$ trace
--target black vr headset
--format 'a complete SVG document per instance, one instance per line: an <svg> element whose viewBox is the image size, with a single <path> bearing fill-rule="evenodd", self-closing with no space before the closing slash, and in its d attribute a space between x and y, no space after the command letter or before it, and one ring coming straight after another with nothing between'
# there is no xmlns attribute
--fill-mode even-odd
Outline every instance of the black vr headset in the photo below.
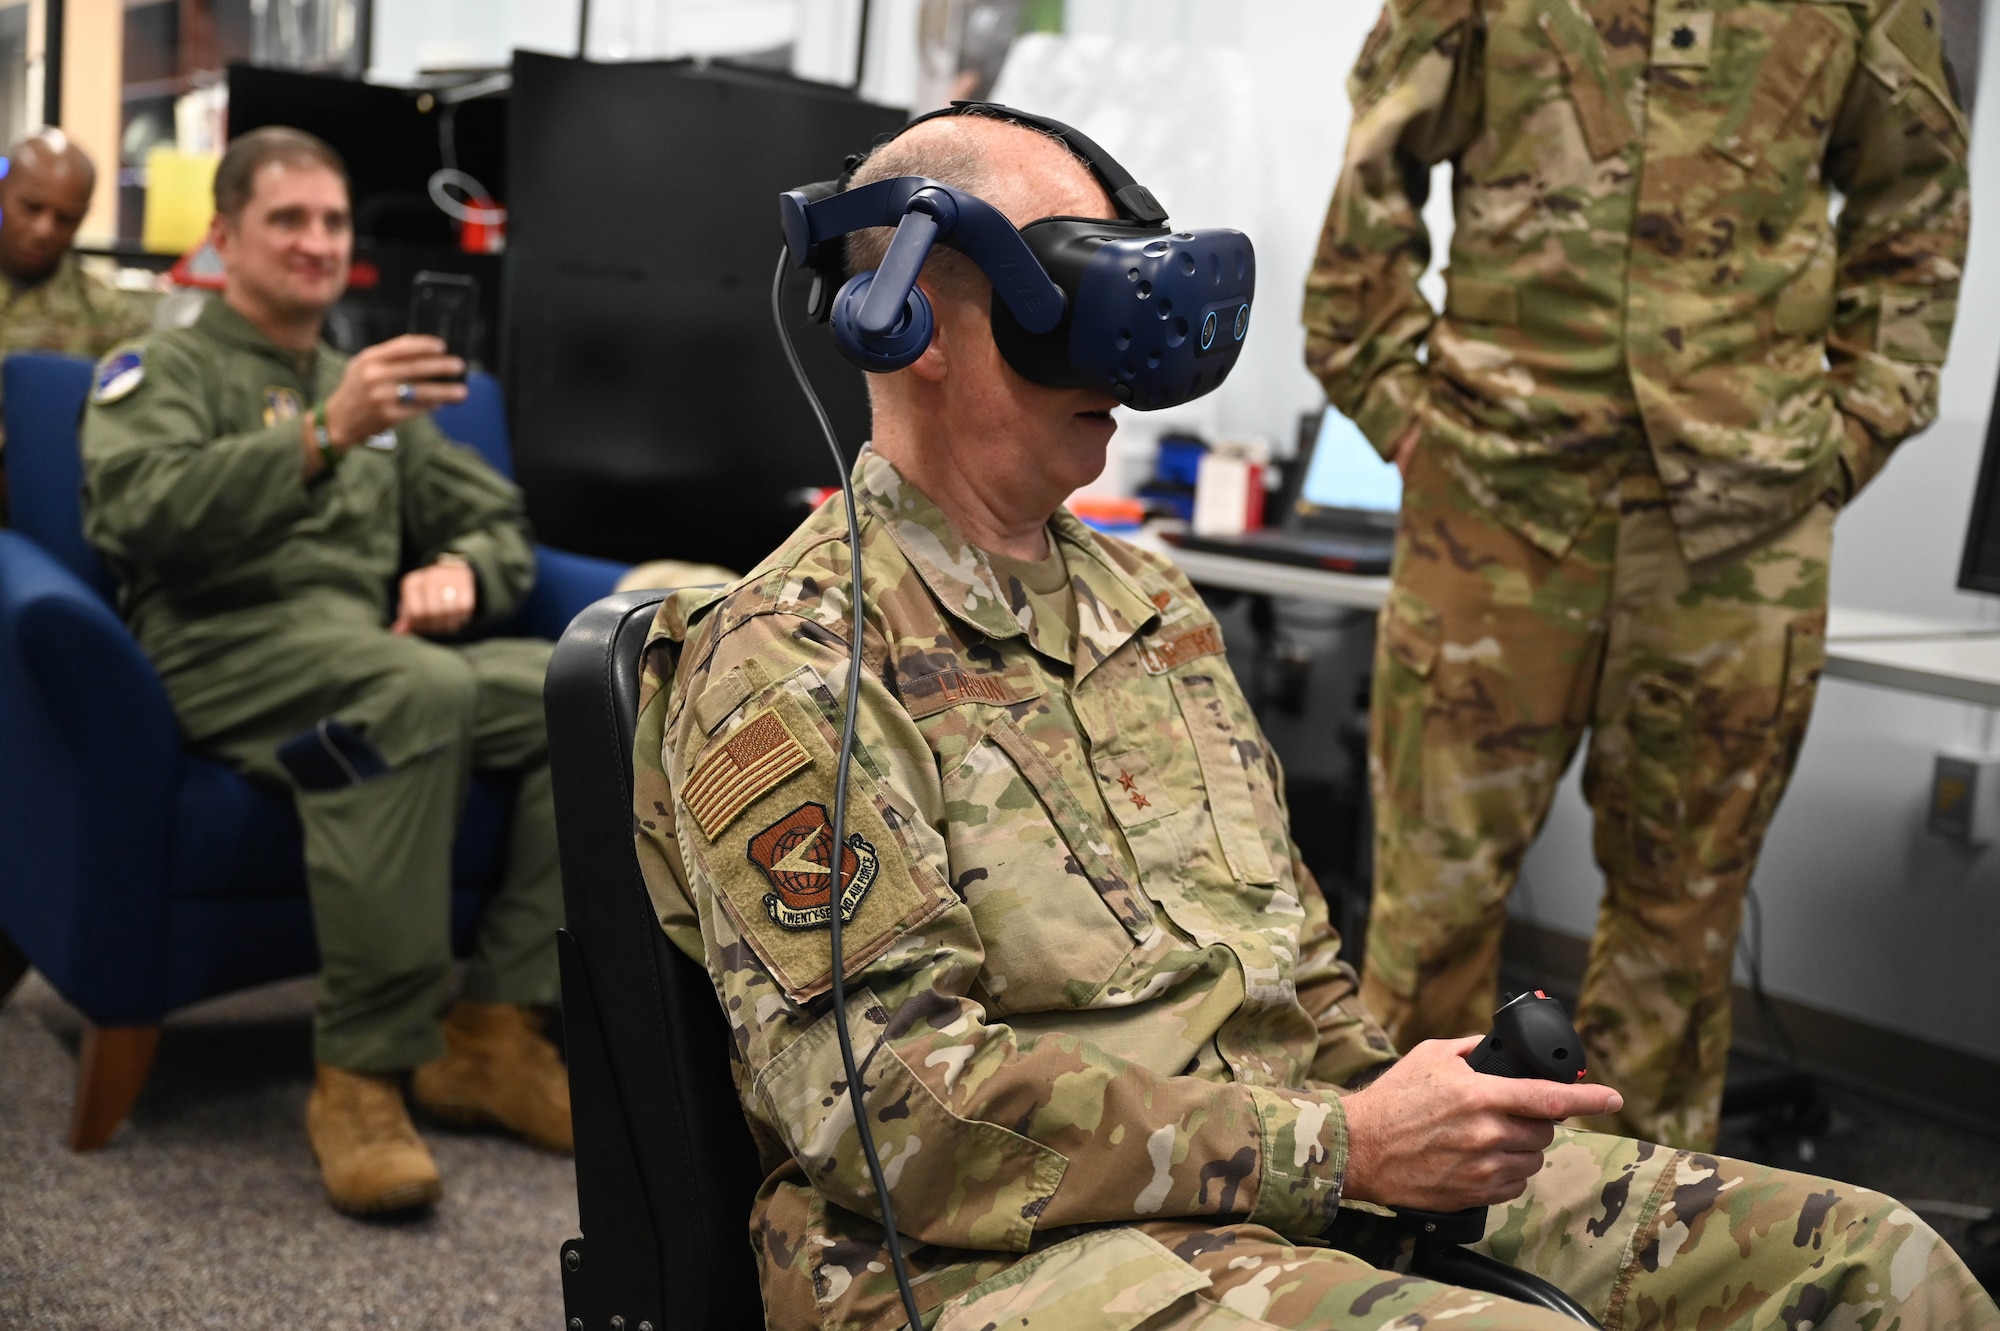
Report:
<svg viewBox="0 0 2000 1331"><path fill-rule="evenodd" d="M993 285L991 317L995 341L1007 363L1027 380L1052 388L1098 388L1138 411L1176 406L1219 388L1236 362L1249 326L1255 283L1255 252L1246 234L1223 227L1170 233L1165 212L1152 194L1094 142L1062 123L992 103L959 102L910 123L943 116L978 115L1020 123L1055 136L1085 163L1117 205L1117 220L1051 216L1017 230L998 210L972 194L924 177L904 176L846 190L858 160L838 179L781 194L781 219L791 264L815 272L808 313L830 324L847 358L868 372L889 373L913 363L930 345L933 311L915 282L934 244L944 243L971 258ZM846 235L887 225L896 230L880 268L844 280Z"/></svg>

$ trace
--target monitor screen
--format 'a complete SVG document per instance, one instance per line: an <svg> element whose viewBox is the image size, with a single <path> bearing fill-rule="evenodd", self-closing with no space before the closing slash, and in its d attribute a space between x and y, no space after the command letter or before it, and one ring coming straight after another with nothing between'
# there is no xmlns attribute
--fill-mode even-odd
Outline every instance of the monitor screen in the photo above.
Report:
<svg viewBox="0 0 2000 1331"><path fill-rule="evenodd" d="M1298 501L1302 507L1393 513L1399 509L1402 489L1401 475L1393 464L1383 461L1356 423L1329 406L1323 413Z"/></svg>

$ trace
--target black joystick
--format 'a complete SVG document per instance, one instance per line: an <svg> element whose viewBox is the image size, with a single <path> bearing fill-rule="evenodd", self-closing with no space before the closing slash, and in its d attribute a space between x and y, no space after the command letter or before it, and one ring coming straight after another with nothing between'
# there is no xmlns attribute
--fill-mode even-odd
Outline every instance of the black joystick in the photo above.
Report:
<svg viewBox="0 0 2000 1331"><path fill-rule="evenodd" d="M1487 1207L1480 1206L1457 1212L1433 1212L1405 1207L1394 1208L1416 1231L1411 1273L1500 1295L1562 1313L1587 1327L1599 1327L1590 1313L1568 1295L1537 1277L1462 1246L1480 1240L1487 1225ZM1468 1066L1480 1073L1511 1078L1551 1080L1572 1085L1587 1073L1582 1044L1561 1003L1538 989L1512 998L1496 1012L1492 1030L1467 1057Z"/></svg>
<svg viewBox="0 0 2000 1331"><path fill-rule="evenodd" d="M1538 990L1514 997L1496 1012L1492 1030L1468 1056L1468 1064L1477 1072L1510 1078L1539 1079L1570 1083L1582 1080L1587 1072L1582 1044L1561 1003Z"/></svg>

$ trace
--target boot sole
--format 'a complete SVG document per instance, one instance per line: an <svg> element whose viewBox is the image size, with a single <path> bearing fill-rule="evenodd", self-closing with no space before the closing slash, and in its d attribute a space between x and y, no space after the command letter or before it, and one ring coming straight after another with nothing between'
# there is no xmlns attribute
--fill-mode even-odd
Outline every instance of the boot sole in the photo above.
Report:
<svg viewBox="0 0 2000 1331"><path fill-rule="evenodd" d="M411 1184L391 1189L376 1197L363 1202L349 1202L328 1194L330 1204L340 1213L352 1216L373 1216L413 1210L433 1205L440 1199L442 1191L441 1182Z"/></svg>
<svg viewBox="0 0 2000 1331"><path fill-rule="evenodd" d="M540 1150L563 1156L574 1155L573 1143L555 1141L506 1123L484 1108L476 1105L446 1103L427 1100L412 1093L417 1107L429 1117L444 1126L463 1131L497 1131L514 1137Z"/></svg>
<svg viewBox="0 0 2000 1331"><path fill-rule="evenodd" d="M340 1213L353 1216L370 1216L410 1210L435 1204L442 1196L442 1179L411 1182L389 1189L373 1198L360 1201L345 1200L334 1194L330 1188L326 1189L329 1204ZM315 1146L312 1151L316 1166L324 1170Z"/></svg>

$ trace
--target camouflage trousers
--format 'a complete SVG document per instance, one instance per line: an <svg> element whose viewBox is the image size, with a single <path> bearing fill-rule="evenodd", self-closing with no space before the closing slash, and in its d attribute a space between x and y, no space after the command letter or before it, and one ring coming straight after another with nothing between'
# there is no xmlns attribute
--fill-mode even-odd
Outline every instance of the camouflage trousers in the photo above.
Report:
<svg viewBox="0 0 2000 1331"><path fill-rule="evenodd" d="M1947 1244L1919 1218L1888 1197L1829 1181L1607 1135L1561 1129L1541 1171L1518 1201L1491 1210L1481 1251L1548 1280L1587 1307L1607 1329L1874 1328L1994 1330L2000 1314ZM1262 1226L1170 1221L1094 1231L1021 1260L946 1306L933 1331L1040 1326L1116 1331L1217 1331L1258 1328L1404 1331L1449 1322L1455 1331L1574 1331L1575 1323L1549 1311L1395 1272L1380 1242L1342 1242L1333 1248L1290 1242ZM886 1307L870 1328L896 1325L900 1313Z"/></svg>
<svg viewBox="0 0 2000 1331"><path fill-rule="evenodd" d="M1494 1006L1506 901L1576 747L1590 733L1584 780L1605 887L1578 1012L1594 1078L1620 1089L1626 1108L1600 1128L1699 1150L1714 1144L1731 1025L1730 980L1744 894L1806 729L1822 664L1833 508L1825 501L1756 546L1690 567L1683 558L1649 457L1634 460L1565 556L1551 557L1490 516L1421 448L1406 493L1390 598L1380 620L1372 701L1371 777L1376 817L1376 872L1362 996L1399 1045L1486 1030Z"/></svg>

